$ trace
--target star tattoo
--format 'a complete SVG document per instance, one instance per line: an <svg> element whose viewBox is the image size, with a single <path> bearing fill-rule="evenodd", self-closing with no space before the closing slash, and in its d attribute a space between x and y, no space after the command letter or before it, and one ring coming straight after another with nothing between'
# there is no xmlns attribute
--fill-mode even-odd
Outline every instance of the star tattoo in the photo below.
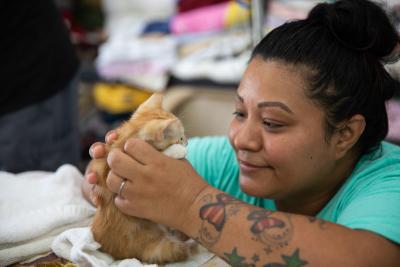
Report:
<svg viewBox="0 0 400 267"><path fill-rule="evenodd" d="M228 263L233 266L240 266L243 262L245 259L245 257L242 257L237 254L237 248L235 247L231 253L224 253L225 257L226 255L227 261Z"/></svg>
<svg viewBox="0 0 400 267"><path fill-rule="evenodd" d="M301 259L300 260L299 253L299 249L295 249L297 250L290 256L284 255L282 255L282 258L285 262L287 267L300 267L306 265L308 262Z"/></svg>

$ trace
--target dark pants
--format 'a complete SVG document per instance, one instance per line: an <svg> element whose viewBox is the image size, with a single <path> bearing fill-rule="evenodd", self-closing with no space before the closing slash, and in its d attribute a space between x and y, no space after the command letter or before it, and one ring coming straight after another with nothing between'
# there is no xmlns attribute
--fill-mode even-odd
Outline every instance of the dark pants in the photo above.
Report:
<svg viewBox="0 0 400 267"><path fill-rule="evenodd" d="M0 117L0 170L17 173L32 170L39 170L54 171L62 164L68 163L78 166L80 157L80 148L78 116L79 116L78 105L77 80L76 77L66 88L55 95L39 103L24 108L15 112Z"/></svg>

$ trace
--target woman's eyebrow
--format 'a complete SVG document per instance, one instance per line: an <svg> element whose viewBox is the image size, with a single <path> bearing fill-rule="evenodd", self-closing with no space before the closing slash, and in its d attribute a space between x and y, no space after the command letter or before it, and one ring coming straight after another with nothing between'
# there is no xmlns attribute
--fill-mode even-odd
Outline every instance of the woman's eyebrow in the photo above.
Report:
<svg viewBox="0 0 400 267"><path fill-rule="evenodd" d="M236 99L242 103L244 103L244 99L238 94L236 94Z"/></svg>
<svg viewBox="0 0 400 267"><path fill-rule="evenodd" d="M258 103L257 107L259 108L270 107L278 107L291 114L293 114L293 113L290 108L281 102L271 101L266 101Z"/></svg>
<svg viewBox="0 0 400 267"><path fill-rule="evenodd" d="M265 101L258 103L257 107L259 108L270 107L278 107L291 114L293 114L292 110L286 105L284 103L276 101ZM242 103L244 103L244 99L238 94L236 94L236 99Z"/></svg>

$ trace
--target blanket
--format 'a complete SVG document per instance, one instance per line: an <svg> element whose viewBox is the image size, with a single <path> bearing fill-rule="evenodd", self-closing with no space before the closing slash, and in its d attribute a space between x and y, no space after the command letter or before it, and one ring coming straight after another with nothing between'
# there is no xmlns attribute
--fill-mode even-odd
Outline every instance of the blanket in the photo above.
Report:
<svg viewBox="0 0 400 267"><path fill-rule="evenodd" d="M66 231L57 237L52 244L52 248L55 254L62 258L67 259L78 264L78 266L87 267L85 266L102 267L155 267L155 264L145 264L136 259L115 260L109 255L99 251L100 244L95 241L89 227L85 227L81 228L77 228ZM211 259L214 256L204 248L198 245L198 249L187 261L178 263L164 265L167 267L186 267L201 266ZM186 242L194 242L192 239Z"/></svg>
<svg viewBox="0 0 400 267"><path fill-rule="evenodd" d="M53 251L57 256L75 263L79 266L88 266L101 267L105 266L128 267L157 266L144 264L136 259L127 259L120 261L114 260L111 256L100 251L100 245L94 240L89 227L96 209L84 199L81 190L82 174L72 165L63 165L55 172L32 171L18 174L14 174L6 172L0 172L0 266L6 266L10 264L35 258L45 253ZM201 266L215 256L199 246L199 250L184 262L166 265L172 267Z"/></svg>
<svg viewBox="0 0 400 267"><path fill-rule="evenodd" d="M82 174L72 165L63 165L54 172L33 171L16 174L0 171L0 266L4 266L9 264L27 259L38 254L51 251L50 245L56 236L68 229L77 227L88 226L90 223L90 217L94 214L95 210L83 197L81 191Z"/></svg>

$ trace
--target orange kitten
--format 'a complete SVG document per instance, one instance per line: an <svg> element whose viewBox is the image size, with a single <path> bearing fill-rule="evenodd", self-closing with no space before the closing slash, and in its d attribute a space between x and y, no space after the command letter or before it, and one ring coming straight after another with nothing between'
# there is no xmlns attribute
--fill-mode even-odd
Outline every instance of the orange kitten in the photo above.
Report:
<svg viewBox="0 0 400 267"><path fill-rule="evenodd" d="M177 239L163 226L150 221L122 214L114 205L114 196L112 192L107 189L106 180L109 170L110 170L105 158L101 159L96 159L91 161L91 168L97 172L99 177L97 186L95 192L99 197L98 207L92 225L92 230L94 238L101 246L101 250L111 255L116 259L135 258L147 263L154 263L161 264L169 262L181 261L186 260L189 255L189 248L187 244ZM161 151L174 144L185 144L186 140L183 127L180 121L172 114L162 109L162 95L158 94L153 94L148 100L141 105L130 119L117 129L118 139L114 141L112 145L106 145L107 154L113 148L123 148L125 141L131 137L136 137L145 140L157 149Z"/></svg>

